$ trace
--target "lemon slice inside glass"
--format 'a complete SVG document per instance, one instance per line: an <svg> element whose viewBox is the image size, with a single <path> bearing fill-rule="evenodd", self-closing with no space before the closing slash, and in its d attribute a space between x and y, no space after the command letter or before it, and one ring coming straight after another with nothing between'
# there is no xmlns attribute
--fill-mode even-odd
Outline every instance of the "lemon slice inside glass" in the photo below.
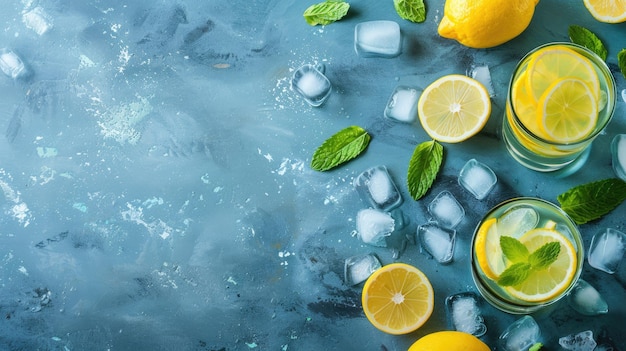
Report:
<svg viewBox="0 0 626 351"><path fill-rule="evenodd" d="M486 276L491 279L496 280L505 269L506 267L502 250L500 244L500 235L497 228L497 222L495 218L491 218L481 224L474 243L474 247L477 263Z"/></svg>
<svg viewBox="0 0 626 351"><path fill-rule="evenodd" d="M410 265L402 263L394 263L382 267L375 271L364 284L362 295L362 304L364 312L367 318L375 327L384 332L396 335L409 333L421 327L429 318L432 313L434 305L434 292L431 284L425 275L418 269Z"/></svg>
<svg viewBox="0 0 626 351"><path fill-rule="evenodd" d="M626 21L626 2L618 0L583 0L585 6L595 19L602 22L611 23L618 23Z"/></svg>

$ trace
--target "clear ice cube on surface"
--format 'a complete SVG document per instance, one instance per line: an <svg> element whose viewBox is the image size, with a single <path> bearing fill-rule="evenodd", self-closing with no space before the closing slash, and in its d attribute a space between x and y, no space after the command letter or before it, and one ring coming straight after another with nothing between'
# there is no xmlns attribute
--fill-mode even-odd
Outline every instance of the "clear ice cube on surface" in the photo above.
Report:
<svg viewBox="0 0 626 351"><path fill-rule="evenodd" d="M626 89L624 89L621 91L621 95L624 102L626 102Z"/></svg>
<svg viewBox="0 0 626 351"><path fill-rule="evenodd" d="M612 162L613 169L616 175L621 179L626 181L626 134L619 134L614 137L611 144Z"/></svg>
<svg viewBox="0 0 626 351"><path fill-rule="evenodd" d="M493 188L497 182L497 178L494 172L489 167L475 159L469 159L460 172L458 179L459 184L471 193L476 199L481 200L485 198Z"/></svg>
<svg viewBox="0 0 626 351"><path fill-rule="evenodd" d="M355 27L354 43L357 54L362 57L395 57L401 53L401 42L402 38L399 25L395 21L381 20L358 23Z"/></svg>
<svg viewBox="0 0 626 351"><path fill-rule="evenodd" d="M344 271L344 278L347 285L351 286L356 285L364 281L376 270L382 266L380 261L375 254L369 253L350 257L345 260Z"/></svg>
<svg viewBox="0 0 626 351"><path fill-rule="evenodd" d="M34 31L39 35L42 35L51 29L53 26L51 18L42 7L38 6L29 11L25 12L22 17L23 22L25 26Z"/></svg>
<svg viewBox="0 0 626 351"><path fill-rule="evenodd" d="M487 90L490 97L494 97L495 93L492 82L490 70L487 65L472 65L468 71L467 75L481 83Z"/></svg>
<svg viewBox="0 0 626 351"><path fill-rule="evenodd" d="M401 195L397 187L385 166L377 166L368 169L357 176L354 181L353 184L358 193L365 202L377 209L388 211L400 205L402 201Z"/></svg>
<svg viewBox="0 0 626 351"><path fill-rule="evenodd" d="M443 227L436 223L426 223L418 227L417 232L418 239L422 249L426 251L431 256L440 263L448 263L452 261L453 256L456 232L455 230Z"/></svg>
<svg viewBox="0 0 626 351"><path fill-rule="evenodd" d="M471 292L463 292L446 297L446 305L448 318L453 329L459 331L471 334L477 337L480 337L486 333L487 329L481 314L479 302L477 295Z"/></svg>
<svg viewBox="0 0 626 351"><path fill-rule="evenodd" d="M539 220L539 216L535 209L529 206L523 205L518 205L509 209L498 219L497 224L498 231L504 235L510 236L519 239L523 234L532 229L535 228Z"/></svg>
<svg viewBox="0 0 626 351"><path fill-rule="evenodd" d="M11 78L15 79L21 76L25 73L26 69L24 64L22 60L16 53L11 50L7 49L0 49L0 68L4 74Z"/></svg>
<svg viewBox="0 0 626 351"><path fill-rule="evenodd" d="M538 325L532 316L528 315L522 317L514 322L506 328L499 338L499 342L503 351L526 351L534 344L541 341L541 332Z"/></svg>
<svg viewBox="0 0 626 351"><path fill-rule="evenodd" d="M358 212L356 222L358 238L365 243L373 246L386 247L386 243L385 238L391 235L395 228L395 220L389 213L379 210L370 208L361 210Z"/></svg>
<svg viewBox="0 0 626 351"><path fill-rule="evenodd" d="M623 258L626 248L626 234L611 228L607 228L605 231L595 234L592 238L588 255L588 261L591 266L595 268L611 274L614 274Z"/></svg>
<svg viewBox="0 0 626 351"><path fill-rule="evenodd" d="M593 333L590 329L579 333L572 334L559 338L559 345L567 350L576 351L592 351L596 348L597 344L593 337Z"/></svg>
<svg viewBox="0 0 626 351"><path fill-rule="evenodd" d="M419 92L413 88L405 86L397 86L391 96L384 111L384 116L388 118L407 123L411 123L415 121L417 117L417 104L419 96Z"/></svg>
<svg viewBox="0 0 626 351"><path fill-rule="evenodd" d="M591 316L594 315L604 314L608 312L608 307L607 303L596 289L586 281L580 279L568 294L568 300L569 304L573 309L582 314Z"/></svg>
<svg viewBox="0 0 626 351"><path fill-rule="evenodd" d="M328 97L332 91L332 87L331 83L328 79L315 65L308 64L302 66L295 71L291 80L291 88L303 97L307 103L314 107L321 106Z"/></svg>
<svg viewBox="0 0 626 351"><path fill-rule="evenodd" d="M464 209L456 199L453 194L446 190L444 190L438 194L428 206L428 211L439 224L448 228L453 228L461 222L465 215Z"/></svg>

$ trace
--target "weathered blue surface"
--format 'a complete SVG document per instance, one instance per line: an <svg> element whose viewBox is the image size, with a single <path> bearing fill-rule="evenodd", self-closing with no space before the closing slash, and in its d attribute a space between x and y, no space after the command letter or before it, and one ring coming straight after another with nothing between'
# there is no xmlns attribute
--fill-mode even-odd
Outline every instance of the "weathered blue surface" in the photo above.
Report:
<svg viewBox="0 0 626 351"><path fill-rule="evenodd" d="M519 37L499 47L483 50L469 49L435 34L444 2L427 1L427 21L418 25L398 18L391 1L354 1L347 18L322 28L307 25L301 14L311 4L300 1L93 1L75 2L8 0L0 14L0 45L13 49L26 62L32 74L19 81L0 76L0 128L6 131L0 141L0 187L2 191L0 226L0 349L15 350L352 350L404 350L423 334L446 329L445 296L474 289L469 270L469 248L472 231L481 215L498 202L517 195L536 196L555 202L558 194L577 184L614 176L609 149L614 135L626 132L626 104L621 100L607 131L594 142L591 156L584 169L566 178L529 171L509 158L499 135L508 80L517 61L532 48L550 41L566 41L569 24L584 25L604 39L619 92L626 84L616 66L616 54L625 44L626 23L612 25L595 22L579 0L541 0L529 29ZM418 122L408 126L383 117L384 107L397 84L422 89L443 74L464 73L471 64L489 64L494 81L493 113L485 129L473 139L446 147L443 168L432 190L419 203L410 199L405 186L408 163L415 145L428 139ZM443 189L450 190L464 207L467 217L458 225L454 261L443 266L421 253L413 240L396 259L393 250L364 246L353 235L357 211L364 207L351 182L364 169L384 164L403 192L402 206L411 230L428 219L427 203ZM407 336L386 335L371 326L360 309L360 286L349 287L342 283L344 258L374 251L385 265L397 260L418 266L430 278L435 290L435 311L424 327ZM613 276L593 269L585 262L582 278L596 287L609 304L609 314L592 317L582 316L565 304L536 317L550 349L558 348L558 337L590 329L597 335L603 331L624 349L623 321L626 316L626 264ZM335 170L321 174L308 167L313 150L330 135L349 125L360 125L372 135L371 145L361 157ZM374 20L398 21L403 37L402 54L392 59L357 57L353 44L355 24ZM288 88L293 71L306 63L323 63L334 90L323 106L314 109ZM456 176L470 157L490 166L498 176L498 185L487 198L479 202L457 185ZM516 318L484 305L485 341L495 348L497 336ZM595 233L608 227L625 231L626 203L604 218L581 227L586 246ZM53 28L40 36L22 23L22 11L38 4L53 18Z"/></svg>

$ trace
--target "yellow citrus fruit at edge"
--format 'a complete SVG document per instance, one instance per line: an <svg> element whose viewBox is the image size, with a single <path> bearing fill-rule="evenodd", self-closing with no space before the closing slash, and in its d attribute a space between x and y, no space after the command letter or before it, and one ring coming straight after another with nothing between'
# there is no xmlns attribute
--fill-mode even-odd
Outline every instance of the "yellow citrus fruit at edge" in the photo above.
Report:
<svg viewBox="0 0 626 351"><path fill-rule="evenodd" d="M362 304L364 312L367 318L375 327L384 332L396 335L409 333L421 327L429 318L432 313L434 305L434 294L432 286L426 276L418 269L410 265L402 263L393 263L377 269L365 282L362 293Z"/></svg>
<svg viewBox="0 0 626 351"><path fill-rule="evenodd" d="M618 23L626 21L626 1L622 0L584 0L584 5L596 20L607 23Z"/></svg>
<svg viewBox="0 0 626 351"><path fill-rule="evenodd" d="M490 348L479 339L471 334L457 331L441 331L426 335L418 340L410 347L408 351L490 351Z"/></svg>
<svg viewBox="0 0 626 351"><path fill-rule="evenodd" d="M438 27L438 34L445 38L454 39L466 46L474 48L488 48L502 44L514 38L523 32L530 23L538 0L446 0L444 8L444 15Z"/></svg>

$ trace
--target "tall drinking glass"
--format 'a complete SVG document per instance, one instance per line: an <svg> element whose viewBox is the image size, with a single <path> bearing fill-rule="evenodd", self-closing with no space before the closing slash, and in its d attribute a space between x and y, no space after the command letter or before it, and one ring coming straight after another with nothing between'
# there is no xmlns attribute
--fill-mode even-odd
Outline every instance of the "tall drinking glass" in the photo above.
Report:
<svg viewBox="0 0 626 351"><path fill-rule="evenodd" d="M611 120L615 108L616 94L614 78L604 61L594 53L584 47L570 43L549 43L534 49L523 57L516 67L509 84L503 126L503 137L506 147L513 158L526 167L537 171L548 172L559 170L580 160L585 161L591 143L604 129Z"/></svg>

